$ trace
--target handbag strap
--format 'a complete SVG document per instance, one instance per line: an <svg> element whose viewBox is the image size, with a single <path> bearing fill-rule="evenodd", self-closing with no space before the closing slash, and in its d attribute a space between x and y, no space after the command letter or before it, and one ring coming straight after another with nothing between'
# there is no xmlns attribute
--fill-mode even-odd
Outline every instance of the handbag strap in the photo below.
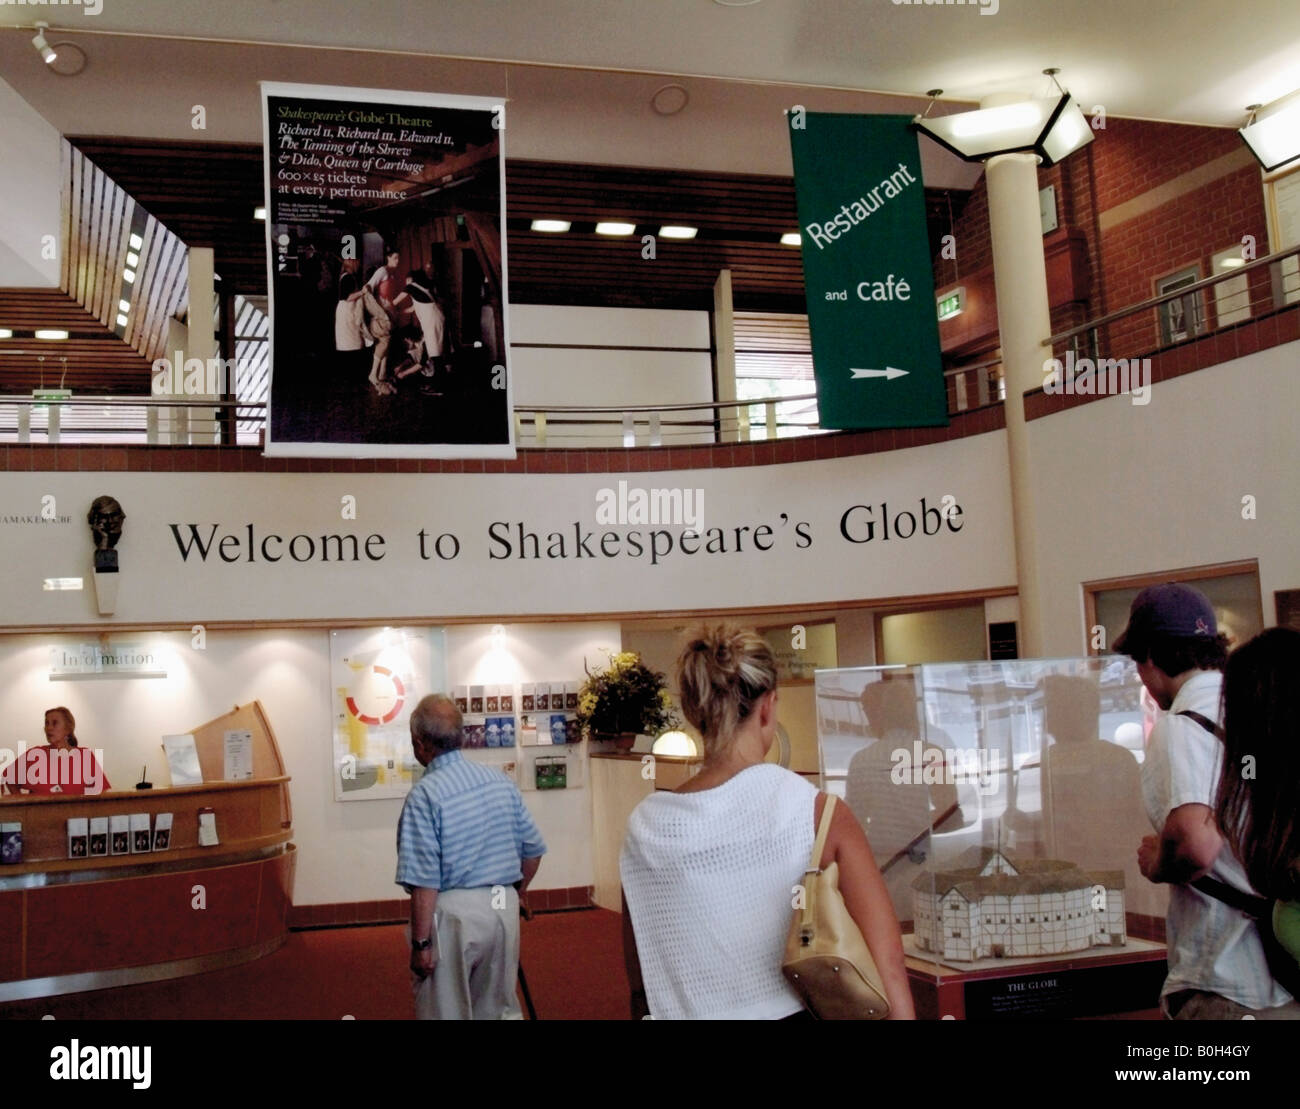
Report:
<svg viewBox="0 0 1300 1109"><path fill-rule="evenodd" d="M819 825L808 867L805 873L819 873L821 869L821 861L832 820L833 809L837 799L833 794L827 794L827 799Z"/></svg>

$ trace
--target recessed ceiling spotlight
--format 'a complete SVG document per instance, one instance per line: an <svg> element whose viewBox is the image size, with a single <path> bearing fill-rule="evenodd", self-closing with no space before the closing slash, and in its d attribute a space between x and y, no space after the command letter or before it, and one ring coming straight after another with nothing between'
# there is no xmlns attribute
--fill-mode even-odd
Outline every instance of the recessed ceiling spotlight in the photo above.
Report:
<svg viewBox="0 0 1300 1109"><path fill-rule="evenodd" d="M137 251L141 249L143 245L143 238L138 234L132 233L129 238L129 245L132 250Z"/></svg>
<svg viewBox="0 0 1300 1109"><path fill-rule="evenodd" d="M561 233L568 232L572 226L570 221L550 219L533 219L530 224L531 230L539 232L554 233Z"/></svg>
<svg viewBox="0 0 1300 1109"><path fill-rule="evenodd" d="M132 283L136 280L136 272L133 270L128 268L123 270L123 281L129 284Z"/></svg>
<svg viewBox="0 0 1300 1109"><path fill-rule="evenodd" d="M666 117L679 113L687 106L690 96L689 92L683 85L676 83L670 83L662 86L651 96L651 106L656 113Z"/></svg>
<svg viewBox="0 0 1300 1109"><path fill-rule="evenodd" d="M596 234L615 236L624 236L633 234L636 228L634 223L615 221L601 221L596 224Z"/></svg>
<svg viewBox="0 0 1300 1109"><path fill-rule="evenodd" d="M35 338L43 340L67 340L69 337L69 331L58 329L39 329L34 332Z"/></svg>
<svg viewBox="0 0 1300 1109"><path fill-rule="evenodd" d="M267 217L267 212L265 206L256 206L254 212L254 219L260 221L265 221Z"/></svg>
<svg viewBox="0 0 1300 1109"><path fill-rule="evenodd" d="M792 246L801 246L801 234L798 232L789 232L782 235L780 239L781 245Z"/></svg>
<svg viewBox="0 0 1300 1109"><path fill-rule="evenodd" d="M659 235L665 238L689 240L695 238L698 233L698 229L694 227L679 225L663 225L659 231Z"/></svg>
<svg viewBox="0 0 1300 1109"><path fill-rule="evenodd" d="M0 328L0 338L7 339L12 337L12 330L8 328Z"/></svg>

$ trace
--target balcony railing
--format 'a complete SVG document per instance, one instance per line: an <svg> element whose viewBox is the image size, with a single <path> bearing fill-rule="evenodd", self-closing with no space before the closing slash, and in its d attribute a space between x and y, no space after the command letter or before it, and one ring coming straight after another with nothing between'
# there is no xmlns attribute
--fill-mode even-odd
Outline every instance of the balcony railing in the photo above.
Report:
<svg viewBox="0 0 1300 1109"><path fill-rule="evenodd" d="M1299 245L1172 290L1051 336L1047 341L1055 358L1144 358L1300 304L1300 249ZM514 407L516 438L519 447L649 447L749 441L821 433L821 428L780 413L780 406L816 405L815 393L789 396L663 405L598 406L557 404ZM0 396L0 443L219 444L233 408L239 430L235 445L258 445L265 422L266 403L143 397L78 396L58 400ZM1000 359L946 371L949 415L1004 402L1006 391Z"/></svg>

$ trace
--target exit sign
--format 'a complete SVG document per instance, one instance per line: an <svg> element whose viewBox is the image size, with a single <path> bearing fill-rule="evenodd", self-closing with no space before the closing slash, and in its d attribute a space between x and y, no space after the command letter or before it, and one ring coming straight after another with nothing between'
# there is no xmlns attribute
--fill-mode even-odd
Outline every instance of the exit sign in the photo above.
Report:
<svg viewBox="0 0 1300 1109"><path fill-rule="evenodd" d="M965 291L964 287L957 288L937 299L937 309L938 319L942 321L953 317L961 313L964 309Z"/></svg>

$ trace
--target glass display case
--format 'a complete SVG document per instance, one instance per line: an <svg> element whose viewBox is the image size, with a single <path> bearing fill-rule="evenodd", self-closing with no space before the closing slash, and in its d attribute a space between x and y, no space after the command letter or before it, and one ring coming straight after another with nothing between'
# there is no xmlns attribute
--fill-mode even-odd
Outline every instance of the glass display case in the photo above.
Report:
<svg viewBox="0 0 1300 1109"><path fill-rule="evenodd" d="M1150 963L1133 1005L1163 977L1163 925L1168 889L1146 882L1137 867L1137 845L1151 830L1141 799L1140 768L1155 710L1130 659L1116 656L1088 659L1025 660L823 670L815 675L818 729L824 788L843 798L865 829L902 927L910 975L953 987L1013 978L986 1015L1065 1012L1050 1007L1080 1002L1080 982L1061 989L1069 971L1124 962ZM1128 1008L1110 984L1097 1004ZM1030 990L1026 976L1047 974L1052 985ZM930 1015L970 1015L970 990L961 1011Z"/></svg>

